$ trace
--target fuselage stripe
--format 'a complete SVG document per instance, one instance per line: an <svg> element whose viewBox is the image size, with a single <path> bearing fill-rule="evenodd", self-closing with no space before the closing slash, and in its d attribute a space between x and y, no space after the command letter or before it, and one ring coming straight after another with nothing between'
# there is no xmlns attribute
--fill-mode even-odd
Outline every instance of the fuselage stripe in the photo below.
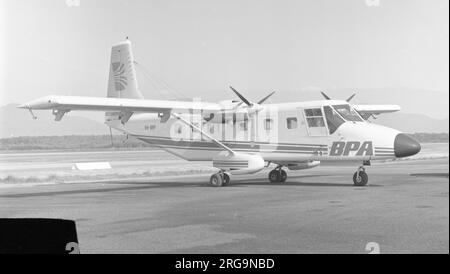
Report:
<svg viewBox="0 0 450 274"><path fill-rule="evenodd" d="M157 144L146 141L148 140L142 139L143 140L157 147L171 149L179 149L194 150L215 151L222 151L223 149L216 147L204 148L206 147L185 146L165 145ZM251 152L259 153L263 152L267 152L288 153L293 153L311 155L316 155L314 154L315 153L296 150L282 150L276 149L272 150L262 149L251 149L237 148L233 148L234 151ZM322 153L322 155L327 155L327 153Z"/></svg>
<svg viewBox="0 0 450 274"><path fill-rule="evenodd" d="M255 145L253 146L261 145L284 146L293 147L297 147L314 150L320 149L327 150L329 146L322 144L306 144L284 143L272 143L262 142L240 141L228 141L226 140L221 142L229 146L236 145ZM136 138L155 139L155 141L159 139L163 140L167 140L173 142L184 142L193 143L214 144L210 141L206 140L193 140L185 139L175 140L169 137L156 136L136 135L131 135Z"/></svg>
<svg viewBox="0 0 450 274"><path fill-rule="evenodd" d="M271 152L272 151L279 151L294 152L292 151L303 152L309 154L320 153L324 154L328 153L326 148L299 147L285 147L273 145L273 149L268 148L263 146L253 146L249 143L245 145L243 144L238 146L234 144L223 143L234 150L250 150L258 152L265 151ZM159 147L168 146L182 148L208 149L217 150L217 145L211 142L193 142L185 141L163 140L156 140L152 138L146 137L140 137L139 139L143 140L149 143Z"/></svg>

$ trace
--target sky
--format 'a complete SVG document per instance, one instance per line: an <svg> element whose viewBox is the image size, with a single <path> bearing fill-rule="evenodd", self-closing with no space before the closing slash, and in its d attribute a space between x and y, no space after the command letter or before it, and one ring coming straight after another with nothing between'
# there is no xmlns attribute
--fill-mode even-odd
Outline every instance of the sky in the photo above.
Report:
<svg viewBox="0 0 450 274"><path fill-rule="evenodd" d="M302 100L301 90L318 90L401 88L421 89L449 96L449 0L443 0L251 0L59 0L1 0L0 8L0 105L27 101L50 94L106 97L110 50L111 46L127 37L132 41L135 58L142 66L138 71L139 83L145 98L167 99L163 97L200 97L205 100L214 101L234 98L227 86L232 85L255 101L263 97L272 90L280 91L285 99ZM448 117L448 105L438 113L434 112L434 116Z"/></svg>

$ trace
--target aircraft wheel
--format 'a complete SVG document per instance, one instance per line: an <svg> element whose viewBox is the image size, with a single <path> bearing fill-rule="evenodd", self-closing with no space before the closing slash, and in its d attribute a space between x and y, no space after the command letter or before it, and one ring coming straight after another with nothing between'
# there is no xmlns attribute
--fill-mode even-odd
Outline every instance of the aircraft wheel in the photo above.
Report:
<svg viewBox="0 0 450 274"><path fill-rule="evenodd" d="M217 174L213 174L210 178L210 184L215 187L221 187L223 184L224 179L223 178L221 174L219 173L215 173Z"/></svg>
<svg viewBox="0 0 450 274"><path fill-rule="evenodd" d="M368 177L367 173L363 171L359 171L359 175L358 177L358 172L355 172L353 176L353 181L355 186L366 186L368 182Z"/></svg>
<svg viewBox="0 0 450 274"><path fill-rule="evenodd" d="M288 177L286 171L285 171L281 169L280 172L280 182L284 182L286 181Z"/></svg>
<svg viewBox="0 0 450 274"><path fill-rule="evenodd" d="M269 174L269 181L273 183L280 182L281 176L280 172L277 170L272 170Z"/></svg>
<svg viewBox="0 0 450 274"><path fill-rule="evenodd" d="M223 181L222 186L226 186L230 185L231 180L229 175L227 173L223 173Z"/></svg>

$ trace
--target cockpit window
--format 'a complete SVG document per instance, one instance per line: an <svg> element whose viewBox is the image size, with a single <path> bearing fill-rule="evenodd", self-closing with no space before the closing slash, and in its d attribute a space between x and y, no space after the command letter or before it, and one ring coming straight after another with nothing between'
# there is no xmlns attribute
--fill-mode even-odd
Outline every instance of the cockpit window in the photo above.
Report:
<svg viewBox="0 0 450 274"><path fill-rule="evenodd" d="M324 106L324 110L328 127L330 135L331 134L333 134L338 128L341 125L345 122L337 112L333 110L330 106Z"/></svg>
<svg viewBox="0 0 450 274"><path fill-rule="evenodd" d="M333 107L345 120L349 121L358 122L362 122L364 121L358 114L350 105L346 104L342 105L333 105Z"/></svg>

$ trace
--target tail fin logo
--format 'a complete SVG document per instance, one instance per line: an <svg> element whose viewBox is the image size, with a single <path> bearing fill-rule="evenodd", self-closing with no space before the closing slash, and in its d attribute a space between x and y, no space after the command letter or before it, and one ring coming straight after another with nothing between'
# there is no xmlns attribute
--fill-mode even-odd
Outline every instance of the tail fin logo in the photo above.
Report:
<svg viewBox="0 0 450 274"><path fill-rule="evenodd" d="M127 78L125 75L125 64L124 64L120 62L114 62L116 63L112 63L112 68L114 79L115 87L116 91L120 91L125 90L126 86L127 88L128 82Z"/></svg>

